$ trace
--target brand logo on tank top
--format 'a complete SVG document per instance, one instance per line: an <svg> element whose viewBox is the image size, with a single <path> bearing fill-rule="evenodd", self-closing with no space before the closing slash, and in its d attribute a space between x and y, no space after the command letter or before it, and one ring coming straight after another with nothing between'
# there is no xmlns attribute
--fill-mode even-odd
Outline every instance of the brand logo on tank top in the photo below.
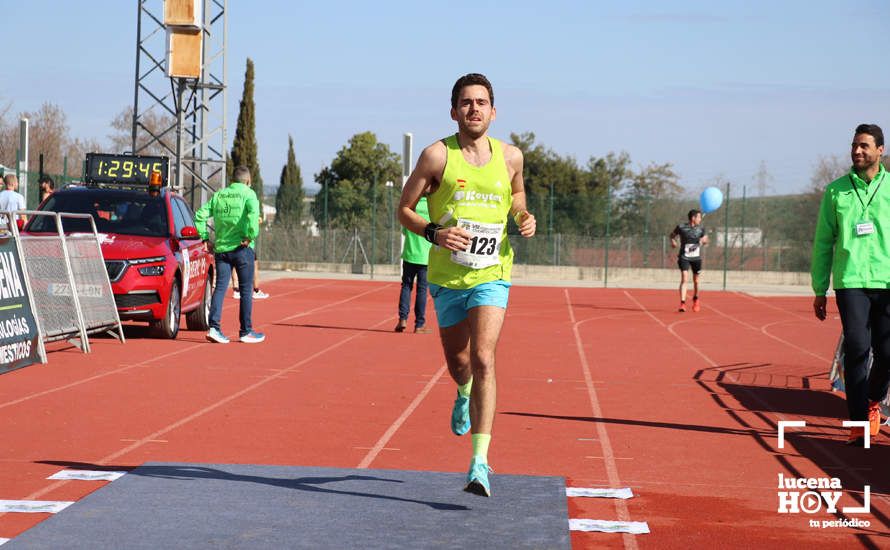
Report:
<svg viewBox="0 0 890 550"><path fill-rule="evenodd" d="M502 195L493 193L482 193L472 190L468 191L460 190L456 190L452 198L456 201L479 202L494 202L499 203L503 201Z"/></svg>

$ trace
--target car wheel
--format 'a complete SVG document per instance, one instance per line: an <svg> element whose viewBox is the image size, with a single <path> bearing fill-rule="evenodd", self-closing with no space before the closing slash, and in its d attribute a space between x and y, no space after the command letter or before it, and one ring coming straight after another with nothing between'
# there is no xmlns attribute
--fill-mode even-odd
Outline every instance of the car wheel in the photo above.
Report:
<svg viewBox="0 0 890 550"><path fill-rule="evenodd" d="M150 324L157 337L168 339L175 339L178 333L180 323L181 311L181 299L178 281L174 280L171 288L167 311L163 319Z"/></svg>
<svg viewBox="0 0 890 550"><path fill-rule="evenodd" d="M212 288L210 282L211 273L208 270L208 276L204 284L204 288L201 302L197 308L186 315L187 328L190 330L201 331L205 331L209 330L209 317L212 294Z"/></svg>

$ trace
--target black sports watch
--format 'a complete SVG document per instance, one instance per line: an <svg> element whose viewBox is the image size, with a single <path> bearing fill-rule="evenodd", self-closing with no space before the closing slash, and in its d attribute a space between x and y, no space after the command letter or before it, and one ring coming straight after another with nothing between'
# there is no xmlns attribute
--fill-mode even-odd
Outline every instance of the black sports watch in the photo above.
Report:
<svg viewBox="0 0 890 550"><path fill-rule="evenodd" d="M436 232L443 227L442 226L434 223L429 223L424 230L424 238L429 242L436 245Z"/></svg>

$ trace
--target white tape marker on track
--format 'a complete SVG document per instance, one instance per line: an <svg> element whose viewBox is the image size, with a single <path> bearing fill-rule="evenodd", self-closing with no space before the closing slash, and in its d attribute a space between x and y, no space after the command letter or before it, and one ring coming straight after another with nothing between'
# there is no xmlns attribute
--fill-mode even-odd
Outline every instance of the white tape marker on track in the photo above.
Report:
<svg viewBox="0 0 890 550"><path fill-rule="evenodd" d="M57 513L75 503L71 501L48 501L26 500L0 500L0 512L5 513L11 512L28 513Z"/></svg>
<svg viewBox="0 0 890 550"><path fill-rule="evenodd" d="M596 520L590 519L569 519L569 528L573 531L621 533L640 534L647 534L650 532L647 522L636 522L630 521L628 522L618 521Z"/></svg>
<svg viewBox="0 0 890 550"><path fill-rule="evenodd" d="M2 545L9 541L11 539L5 538L0 538L0 545Z"/></svg>
<svg viewBox="0 0 890 550"><path fill-rule="evenodd" d="M128 473L124 471L105 471L83 470L62 470L48 477L47 479L81 480L88 481L113 481Z"/></svg>
<svg viewBox="0 0 890 550"><path fill-rule="evenodd" d="M628 499L634 497L631 488L620 488L616 489L610 488L594 488L572 487L566 487L566 497L584 497L607 498Z"/></svg>

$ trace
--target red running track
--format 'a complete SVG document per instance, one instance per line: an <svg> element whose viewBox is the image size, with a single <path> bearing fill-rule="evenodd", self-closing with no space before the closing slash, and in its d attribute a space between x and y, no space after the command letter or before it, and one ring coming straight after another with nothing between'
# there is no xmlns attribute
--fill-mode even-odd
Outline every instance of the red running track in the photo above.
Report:
<svg viewBox="0 0 890 550"><path fill-rule="evenodd" d="M636 498L625 500L569 498L569 517L649 522L650 535L572 532L574 548L783 548L789 545L876 548L889 546L890 447L884 434L868 450L846 448L840 421L846 414L842 395L831 393L826 375L840 328L836 316L821 324L812 317L809 298L764 298L735 293L707 293L700 313L676 313L674 291L541 287L514 286L498 355L498 411L489 459L497 473L565 476L569 487L631 487ZM45 478L69 466L124 469L149 461L291 465L465 472L470 452L470 439L451 436L447 424L454 393L435 334L393 333L398 295L397 283L287 279L265 284L273 298L254 304L254 323L268 338L264 345L210 345L199 332L182 332L176 341L151 340L140 327L129 327L125 346L109 339L94 340L91 356L61 345L50 353L50 362L0 376L1 500L79 500L104 482L52 481ZM778 474L788 477L838 478L844 487L839 506L862 506L864 485L870 485L870 514L778 513ZM0 513L0 538L11 538L46 518L45 514ZM806 420L806 428L788 432L784 449L778 448L777 421ZM237 332L237 304L228 299L222 328L231 335ZM868 519L870 527L821 527L822 520Z"/></svg>

